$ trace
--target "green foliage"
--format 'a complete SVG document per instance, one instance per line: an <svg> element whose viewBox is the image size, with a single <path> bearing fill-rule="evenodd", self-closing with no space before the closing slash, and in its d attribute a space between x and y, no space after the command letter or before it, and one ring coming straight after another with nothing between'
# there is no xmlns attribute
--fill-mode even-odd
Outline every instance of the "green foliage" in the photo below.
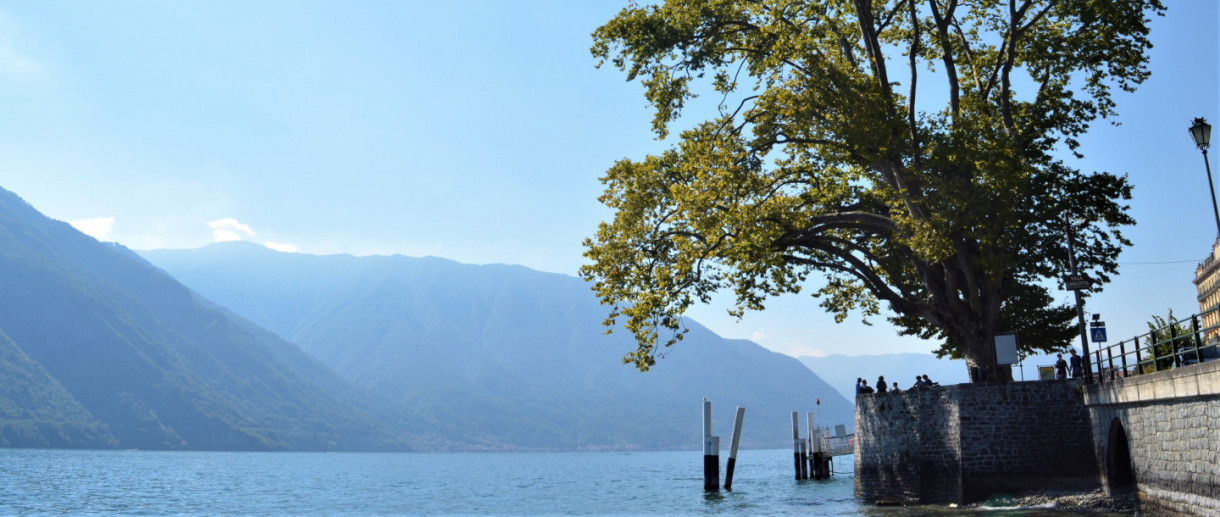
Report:
<svg viewBox="0 0 1220 517"><path fill-rule="evenodd" d="M1027 284L1012 282L1008 286L1001 308L1000 320L996 327L998 333L1013 332L1018 334L1018 353L1023 357L1038 354L1066 353L1073 341L1079 337L1079 330L1075 308L1071 305L1057 304L1045 289ZM946 340L933 353L939 357L949 357L953 359L963 359L963 348L948 338L942 328L923 325L918 321L902 321L912 316L899 316L894 318L903 329L902 333L928 339L941 339Z"/></svg>
<svg viewBox="0 0 1220 517"><path fill-rule="evenodd" d="M0 330L0 395L0 447L108 448L117 446L117 441L105 425L95 419L53 378L36 362L32 360Z"/></svg>
<svg viewBox="0 0 1220 517"><path fill-rule="evenodd" d="M1069 320L1040 283L1067 271L1063 215L1086 222L1078 234L1081 269L1104 284L1116 270L1116 256L1129 243L1119 230L1135 223L1124 211L1132 189L1124 176L1076 171L1052 155L1058 148L1078 152L1079 138L1095 119L1115 116L1112 90L1131 91L1147 77L1148 15L1164 9L1158 0L889 1L801 0L676 0L657 5L630 5L594 33L593 55L642 83L655 112L652 129L663 139L697 93L715 92L720 104L706 119L682 131L676 143L662 154L615 163L602 179L606 189L600 200L616 212L585 244L590 262L580 272L611 310L605 325L612 327L623 317L638 346L623 359L646 371L662 348L681 340L681 315L695 302L707 303L714 292L727 289L735 294L734 314L762 309L767 298L801 291L814 274L826 281L813 295L840 321L852 311L880 315L883 302L906 333L945 337L944 353L965 357L970 364L995 367L991 338L997 331L1038 332L1027 351L1061 348ZM940 110L917 109L917 80L938 80L948 93Z"/></svg>
<svg viewBox="0 0 1220 517"><path fill-rule="evenodd" d="M1149 373L1173 368L1178 360L1177 351L1185 347L1192 346L1194 333L1188 324L1189 320L1178 321L1173 314L1172 309L1168 309L1168 317L1163 318L1157 315L1152 315L1151 320L1146 323L1149 330L1146 341L1142 344L1145 356L1141 364L1141 373ZM1148 353L1153 352L1155 356Z"/></svg>

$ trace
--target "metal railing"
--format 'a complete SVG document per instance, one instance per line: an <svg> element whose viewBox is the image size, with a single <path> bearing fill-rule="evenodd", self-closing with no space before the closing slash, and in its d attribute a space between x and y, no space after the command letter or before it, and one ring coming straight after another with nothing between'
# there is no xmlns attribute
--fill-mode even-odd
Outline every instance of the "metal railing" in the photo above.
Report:
<svg viewBox="0 0 1220 517"><path fill-rule="evenodd" d="M847 434L839 436L832 436L827 432L821 437L823 441L823 446L822 450L831 456L850 454L854 453L854 434Z"/></svg>
<svg viewBox="0 0 1220 517"><path fill-rule="evenodd" d="M1204 362L1220 359L1220 325L1201 326L1204 316L1215 314L1218 308L1173 321L1167 321L1165 325L1116 344L1096 349L1091 356L1095 381L1104 382L1119 378L1151 373Z"/></svg>

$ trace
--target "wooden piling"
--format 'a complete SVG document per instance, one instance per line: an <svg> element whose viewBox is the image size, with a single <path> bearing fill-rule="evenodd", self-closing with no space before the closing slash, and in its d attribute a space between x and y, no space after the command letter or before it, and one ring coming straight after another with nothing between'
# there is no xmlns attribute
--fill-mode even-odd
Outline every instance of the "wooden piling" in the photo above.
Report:
<svg viewBox="0 0 1220 517"><path fill-rule="evenodd" d="M735 461L740 440L745 408L738 405L736 410L735 419L727 461L724 488L731 491L732 480L735 467Z"/></svg>
<svg viewBox="0 0 1220 517"><path fill-rule="evenodd" d="M719 460L718 456L719 440L719 436L710 436L705 437L704 456L704 487L705 491L715 491L719 490Z"/></svg>
<svg viewBox="0 0 1220 517"><path fill-rule="evenodd" d="M704 487L705 491L714 491L719 490L719 460L718 456L719 444L719 437L711 435L711 403L704 398L703 403L704 451Z"/></svg>
<svg viewBox="0 0 1220 517"><path fill-rule="evenodd" d="M802 438L798 440L799 442L800 456L799 460L800 468L800 479L809 479L808 458L808 453L807 451L808 443L806 439Z"/></svg>

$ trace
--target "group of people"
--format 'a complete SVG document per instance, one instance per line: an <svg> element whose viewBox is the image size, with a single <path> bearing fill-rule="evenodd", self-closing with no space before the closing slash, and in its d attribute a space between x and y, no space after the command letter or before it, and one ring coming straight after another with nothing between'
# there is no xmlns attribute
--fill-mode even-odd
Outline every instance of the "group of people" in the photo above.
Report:
<svg viewBox="0 0 1220 517"><path fill-rule="evenodd" d="M1082 359L1077 353L1075 349L1070 349L1070 359L1066 361L1061 354L1057 354L1057 360L1054 366L1056 379L1067 379L1069 372L1072 378L1077 378L1082 377L1083 373L1082 364Z"/></svg>
<svg viewBox="0 0 1220 517"><path fill-rule="evenodd" d="M856 391L857 395L864 393L877 393L898 392L902 391L899 387L897 382L893 382L891 387L887 387L887 382L883 376L879 376L875 388L868 385L867 381L861 378L857 378ZM939 385L931 381L927 374L921 376L917 375L915 383L910 389Z"/></svg>

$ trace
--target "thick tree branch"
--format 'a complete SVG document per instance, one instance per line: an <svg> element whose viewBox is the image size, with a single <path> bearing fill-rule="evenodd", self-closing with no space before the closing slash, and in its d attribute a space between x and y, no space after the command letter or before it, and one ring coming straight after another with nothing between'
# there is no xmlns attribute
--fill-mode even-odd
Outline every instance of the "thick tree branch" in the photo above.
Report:
<svg viewBox="0 0 1220 517"><path fill-rule="evenodd" d="M864 261L843 248L829 242L810 242L807 247L827 254L842 262L819 260L789 253L784 255L785 261L801 265L816 265L851 275L861 281L872 295L881 300L889 303L894 310L926 317L931 316L933 312L931 307L909 293L899 293Z"/></svg>
<svg viewBox="0 0 1220 517"><path fill-rule="evenodd" d="M1001 87L999 100L1002 122L1005 129L1011 134L1015 132L1012 111L1012 101L1010 77L1016 58L1018 40L1021 36L1021 21L1025 13L1031 4L1028 0L1022 4L1020 8L1016 7L1016 0L1009 0L1009 18L1006 35L1006 50L1003 54L1004 60L1001 76Z"/></svg>
<svg viewBox="0 0 1220 517"><path fill-rule="evenodd" d="M874 79L882 94L886 112L891 118L894 114L892 86L888 78L887 68L873 17L871 0L855 0L857 20L861 34L870 62L870 66L873 72Z"/></svg>
<svg viewBox="0 0 1220 517"><path fill-rule="evenodd" d="M946 78L948 83L950 95L950 110L955 122L959 116L960 110L960 88L951 45L951 38L948 31L949 27L949 21L952 17L957 6L956 0L951 0L943 17L940 12L937 0L930 0L929 2L938 33L938 38L941 44L942 58L946 71Z"/></svg>
<svg viewBox="0 0 1220 517"><path fill-rule="evenodd" d="M808 219L810 226L811 233L821 233L830 229L866 229L876 234L899 234L899 228L891 218L870 212L853 211L851 212L843 212L813 217Z"/></svg>
<svg viewBox="0 0 1220 517"><path fill-rule="evenodd" d="M912 28L911 44L908 52L909 58L910 82L907 112L911 162L916 169L921 168L922 159L919 144L919 133L916 118L916 102L918 71L918 57L921 51L919 21L915 5L915 0L908 0L909 11Z"/></svg>

